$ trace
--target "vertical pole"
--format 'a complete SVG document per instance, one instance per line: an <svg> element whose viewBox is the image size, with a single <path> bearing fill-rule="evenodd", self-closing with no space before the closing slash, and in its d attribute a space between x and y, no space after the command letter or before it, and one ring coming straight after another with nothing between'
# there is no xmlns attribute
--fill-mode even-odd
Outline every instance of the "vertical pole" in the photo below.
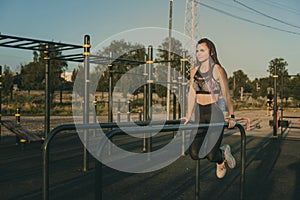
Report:
<svg viewBox="0 0 300 200"><path fill-rule="evenodd" d="M114 53L110 52L110 64L108 65L109 73L109 89L108 94L108 122L113 122L113 94L112 96L113 90L113 65L111 64L113 60L113 54ZM111 154L111 150L112 146L110 142L108 145L108 152L109 156Z"/></svg>
<svg viewBox="0 0 300 200"><path fill-rule="evenodd" d="M281 117L280 118L282 122L283 118L283 106L284 108L283 103L284 105L283 100L284 96L283 98L284 94L284 76L282 72L281 77ZM281 137L283 134L283 128L281 125Z"/></svg>
<svg viewBox="0 0 300 200"><path fill-rule="evenodd" d="M96 123L97 123L97 96L95 96L94 99L93 103L94 105L94 118L93 122ZM98 131L94 130L94 132L93 136L95 137L96 136L96 132Z"/></svg>
<svg viewBox="0 0 300 200"><path fill-rule="evenodd" d="M177 114L176 112L177 110L177 105L176 101L177 101L176 95L176 91L177 85L176 86L177 80L175 78L176 76L175 75L176 69L174 68L173 80L172 83L173 103L173 120L176 120L177 116L176 118ZM175 131L173 131L173 138L175 138Z"/></svg>
<svg viewBox="0 0 300 200"><path fill-rule="evenodd" d="M42 197L43 200L48 200L49 198L49 157L50 145L49 147L47 143L44 147L43 145L43 184L42 188L43 192Z"/></svg>
<svg viewBox="0 0 300 200"><path fill-rule="evenodd" d="M17 108L15 116L16 118L16 124L19 125L20 125L20 116L21 116L20 112L20 108Z"/></svg>
<svg viewBox="0 0 300 200"><path fill-rule="evenodd" d="M46 63L45 66L45 125L44 129L45 135L46 138L50 131L50 110L51 104L50 97L51 99L50 94L51 85L50 78L51 80L50 71L50 61L49 46L50 45L46 44L44 53L45 55L44 59Z"/></svg>
<svg viewBox="0 0 300 200"><path fill-rule="evenodd" d="M146 84L147 82L147 77L148 75L147 70L148 66L146 63L144 66L144 82L145 82L143 90L143 96L144 100L143 105L143 120L146 121L148 120L148 107L147 109L148 103L147 103L148 101L148 95L147 91L148 85Z"/></svg>
<svg viewBox="0 0 300 200"><path fill-rule="evenodd" d="M179 100L181 116L186 116L186 105L185 101L186 97L186 89L185 85L186 79L185 81L186 65L186 60L187 62L186 55L186 51L184 51L182 52L181 67L181 78L179 86L180 86L179 88L180 96L179 94L180 102ZM185 131L182 131L182 140L181 155L184 156L185 154Z"/></svg>
<svg viewBox="0 0 300 200"><path fill-rule="evenodd" d="M120 99L118 99L117 112L117 122L120 122L121 118L120 120L120 113L121 115L120 111L121 105Z"/></svg>
<svg viewBox="0 0 300 200"><path fill-rule="evenodd" d="M2 125L2 67L0 64L0 141L1 143L2 135L2 127L1 129Z"/></svg>
<svg viewBox="0 0 300 200"><path fill-rule="evenodd" d="M195 180L195 200L199 200L200 198L200 160L196 160L196 165Z"/></svg>
<svg viewBox="0 0 300 200"><path fill-rule="evenodd" d="M147 62L148 68L148 81L147 79L148 87L148 119L146 120L152 120L152 82L153 84L152 75L152 69L153 65L152 67L153 61L153 47L150 45L148 48L148 58Z"/></svg>
<svg viewBox="0 0 300 200"><path fill-rule="evenodd" d="M277 138L277 77L278 79L277 70L277 66L275 66L275 71L273 76L274 80L274 99L273 114L273 137L276 138Z"/></svg>
<svg viewBox="0 0 300 200"><path fill-rule="evenodd" d="M131 102L130 100L127 101L128 105L127 118L128 123L129 121L130 123L130 116L131 104L130 106Z"/></svg>
<svg viewBox="0 0 300 200"><path fill-rule="evenodd" d="M182 103L182 82L183 84L182 76L183 60L182 58L181 61L181 66L180 71L181 73L178 78L178 118L180 119L182 116L181 107L182 109L181 101Z"/></svg>
<svg viewBox="0 0 300 200"><path fill-rule="evenodd" d="M245 187L245 178L246 160L246 136L245 129L239 124L238 123L238 127L240 131L241 137L241 162L240 160L241 166L240 184L240 199L242 200L244 199Z"/></svg>
<svg viewBox="0 0 300 200"><path fill-rule="evenodd" d="M182 72L182 115L185 116L186 116L186 79L185 75L186 71L186 64L187 60L186 55L186 51L184 51L183 54Z"/></svg>
<svg viewBox="0 0 300 200"><path fill-rule="evenodd" d="M153 58L153 47L150 45L148 48L148 58L146 64L147 62L148 70L148 81L147 79L148 87L148 113L147 120L151 121L152 119L152 82L153 84L152 76ZM147 145L148 159L150 159L150 153L152 149L152 137L150 136L147 140Z"/></svg>
<svg viewBox="0 0 300 200"><path fill-rule="evenodd" d="M109 87L108 104L108 122L112 122L113 120L113 116L112 112L113 106L113 98L112 94L113 88L113 68L112 64L109 64ZM110 54L110 58L114 57L113 56L112 51Z"/></svg>
<svg viewBox="0 0 300 200"><path fill-rule="evenodd" d="M16 135L16 144L21 144L21 149L24 150L25 145L23 144L27 141L24 139L22 139ZM16 123L18 127L20 124L20 119L21 115L20 112L20 108L17 108L15 116L16 118Z"/></svg>
<svg viewBox="0 0 300 200"><path fill-rule="evenodd" d="M94 105L95 114L94 115L94 123L97 123L97 96L95 96L94 99L93 103Z"/></svg>
<svg viewBox="0 0 300 200"><path fill-rule="evenodd" d="M142 114L141 110L138 111L139 115L139 121L142 121Z"/></svg>
<svg viewBox="0 0 300 200"><path fill-rule="evenodd" d="M143 96L144 100L143 105L143 120L146 121L148 120L148 102L147 104L148 100L148 94L147 92L148 84L146 84L147 82L147 78L148 74L147 73L147 69L148 65L146 63L144 66L144 82L145 82L143 90ZM146 148L147 140L145 136L145 133L144 135L143 143L143 147L142 151L145 152L146 152ZM147 59L146 57L146 61L147 63Z"/></svg>
<svg viewBox="0 0 300 200"><path fill-rule="evenodd" d="M176 104L177 106L176 100L177 102L176 93L177 86L176 83L177 83L176 76L176 70L174 67L173 72L173 79L172 84L173 82L172 86L173 84L172 88L173 96L173 119L174 121L177 117L175 116L177 116L177 112L175 111L177 111L177 107Z"/></svg>
<svg viewBox="0 0 300 200"><path fill-rule="evenodd" d="M102 163L100 161L96 160L95 167L95 189L94 187L95 194L94 196L95 200L102 200L103 181L102 179L103 177L102 167Z"/></svg>
<svg viewBox="0 0 300 200"><path fill-rule="evenodd" d="M170 110L170 91L171 73L171 61L170 63L171 58L172 40L172 16L173 4L173 0L170 0L169 20L169 36L168 43L169 41L168 54L168 65L167 84L167 115L166 119L169 120Z"/></svg>
<svg viewBox="0 0 300 200"><path fill-rule="evenodd" d="M90 92L89 87L90 89L90 69L89 65L90 45L90 37L89 35L85 35L84 38L84 46L83 44L84 52L83 51L84 59L84 70L85 74L84 93L84 124L88 124L89 122L89 111L90 97L89 99ZM87 130L84 130L84 140L83 157L83 172L86 172L88 168L88 155L87 148L86 146L88 145L87 138Z"/></svg>

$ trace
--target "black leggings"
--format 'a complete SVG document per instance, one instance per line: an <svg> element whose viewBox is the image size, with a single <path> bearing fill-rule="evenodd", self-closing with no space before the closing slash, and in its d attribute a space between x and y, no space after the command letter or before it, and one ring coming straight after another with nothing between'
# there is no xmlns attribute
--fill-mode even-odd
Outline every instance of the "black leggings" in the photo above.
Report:
<svg viewBox="0 0 300 200"><path fill-rule="evenodd" d="M206 158L212 162L222 163L224 159L220 147L223 137L224 130L224 126L209 126L211 127L200 128L192 132L192 136L190 137L195 137L189 149L191 158L195 160ZM216 103L205 105L196 104L198 105L195 111L195 121L201 124L224 123L224 117L223 113Z"/></svg>

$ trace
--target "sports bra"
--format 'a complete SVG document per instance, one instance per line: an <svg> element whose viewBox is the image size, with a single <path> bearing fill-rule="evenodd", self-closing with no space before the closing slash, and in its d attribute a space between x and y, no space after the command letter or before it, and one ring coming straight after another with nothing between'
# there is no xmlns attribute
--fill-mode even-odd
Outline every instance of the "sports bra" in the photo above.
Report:
<svg viewBox="0 0 300 200"><path fill-rule="evenodd" d="M196 94L209 94L213 93L216 94L220 94L220 83L215 80L212 73L213 69L213 67L208 70L207 72L203 73L200 72L200 68L199 66L194 76L193 86L194 90L195 88Z"/></svg>

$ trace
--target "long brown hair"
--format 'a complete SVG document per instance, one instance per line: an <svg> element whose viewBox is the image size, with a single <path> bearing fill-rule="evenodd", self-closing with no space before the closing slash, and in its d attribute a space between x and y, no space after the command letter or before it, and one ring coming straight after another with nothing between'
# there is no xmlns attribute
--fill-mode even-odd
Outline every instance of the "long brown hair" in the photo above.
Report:
<svg viewBox="0 0 300 200"><path fill-rule="evenodd" d="M221 65L218 59L217 54L216 48L213 42L206 38L204 38L200 39L197 43L197 46L202 43L205 43L207 46L210 52L210 55L215 65L216 64L217 64L221 66ZM199 63L198 61L197 59L197 63Z"/></svg>

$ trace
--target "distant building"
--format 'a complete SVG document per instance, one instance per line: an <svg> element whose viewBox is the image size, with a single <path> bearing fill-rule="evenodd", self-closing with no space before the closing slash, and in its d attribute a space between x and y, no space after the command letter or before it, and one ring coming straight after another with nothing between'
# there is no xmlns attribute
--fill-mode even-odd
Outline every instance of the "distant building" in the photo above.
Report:
<svg viewBox="0 0 300 200"><path fill-rule="evenodd" d="M64 72L62 73L61 74L61 79L62 77L65 81L69 82L72 82L72 73L74 72Z"/></svg>

